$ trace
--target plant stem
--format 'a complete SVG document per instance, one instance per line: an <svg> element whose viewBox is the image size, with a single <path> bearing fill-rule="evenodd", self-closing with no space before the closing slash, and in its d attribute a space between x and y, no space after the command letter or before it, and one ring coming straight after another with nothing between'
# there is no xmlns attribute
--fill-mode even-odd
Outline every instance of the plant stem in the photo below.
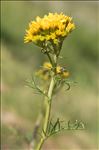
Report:
<svg viewBox="0 0 99 150"><path fill-rule="evenodd" d="M43 116L42 111L39 115L34 128L33 135L32 139L30 143L29 150L30 150L34 149L36 142L37 138L37 134L42 120Z"/></svg>
<svg viewBox="0 0 99 150"><path fill-rule="evenodd" d="M52 76L52 77L49 88L48 93L48 98L45 98L45 110L46 108L45 112L45 116L43 128L42 135L41 139L38 145L37 146L36 150L41 150L42 144L43 146L45 139L46 141L47 135L46 136L47 132L49 121L51 109L51 107L52 95L55 83L54 78L54 76Z"/></svg>
<svg viewBox="0 0 99 150"><path fill-rule="evenodd" d="M47 51L46 53L49 59L51 64L53 65L53 62L49 53Z"/></svg>

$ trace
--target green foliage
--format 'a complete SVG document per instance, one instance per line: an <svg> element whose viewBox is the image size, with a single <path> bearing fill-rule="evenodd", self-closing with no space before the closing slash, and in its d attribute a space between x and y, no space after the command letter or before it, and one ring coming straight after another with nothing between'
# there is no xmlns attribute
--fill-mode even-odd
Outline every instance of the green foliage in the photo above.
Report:
<svg viewBox="0 0 99 150"><path fill-rule="evenodd" d="M49 120L49 127L48 125L47 135L45 136L49 137L63 131L68 130L86 130L85 125L82 121L74 120L76 121L72 122L70 120L67 122L63 120L60 120L58 117L57 119L54 123L51 118L50 122Z"/></svg>
<svg viewBox="0 0 99 150"><path fill-rule="evenodd" d="M33 89L34 93L36 94L40 94L46 97L48 97L45 91L40 88L37 84L35 80L35 76L32 76L32 80L30 81L26 81L27 85L28 86Z"/></svg>

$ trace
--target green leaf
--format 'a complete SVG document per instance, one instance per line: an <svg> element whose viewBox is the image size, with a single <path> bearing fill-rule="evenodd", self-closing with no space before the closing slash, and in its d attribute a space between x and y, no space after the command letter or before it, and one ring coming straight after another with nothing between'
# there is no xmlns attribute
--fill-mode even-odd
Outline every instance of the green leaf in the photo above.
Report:
<svg viewBox="0 0 99 150"><path fill-rule="evenodd" d="M36 77L32 76L32 80L30 81L26 81L27 85L35 91L34 93L36 94L40 94L44 96L48 97L44 90L41 89L37 84L35 80L35 78Z"/></svg>

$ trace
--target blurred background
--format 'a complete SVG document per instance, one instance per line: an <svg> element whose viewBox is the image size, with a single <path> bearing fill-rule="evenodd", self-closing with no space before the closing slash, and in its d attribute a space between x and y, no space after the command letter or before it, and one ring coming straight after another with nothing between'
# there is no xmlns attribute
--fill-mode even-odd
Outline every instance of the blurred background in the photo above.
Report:
<svg viewBox="0 0 99 150"><path fill-rule="evenodd" d="M64 1L40 1L36 2L30 1L2 1L1 6L1 48L2 48L1 55L1 76L2 108L2 150L23 150L28 149L28 141L31 139L34 125L41 108L41 105L44 99L39 95L35 95L31 89L27 87L25 81L30 78L34 71L38 69L47 58L41 53L39 48L32 43L28 44L24 44L23 40L26 28L28 28L28 23L32 20L34 20L36 16L42 17L50 12L55 12L59 13L62 12L68 15L73 17L73 20L76 25L76 29L65 40L62 49L61 54L64 58L59 60L61 65L66 65L71 73L72 80L77 82L76 84L72 84L70 91L61 90L55 97L53 101L52 116L55 120L58 116L59 118L64 120L69 121L81 120L85 125L85 130L66 131L51 138L44 144L44 150L98 150L98 128L97 130L98 122L97 118L98 108L98 96L99 98L98 89L98 44L97 46L98 38L98 30L99 20L98 16L99 10L99 2L84 2L76 1L72 2Z"/></svg>

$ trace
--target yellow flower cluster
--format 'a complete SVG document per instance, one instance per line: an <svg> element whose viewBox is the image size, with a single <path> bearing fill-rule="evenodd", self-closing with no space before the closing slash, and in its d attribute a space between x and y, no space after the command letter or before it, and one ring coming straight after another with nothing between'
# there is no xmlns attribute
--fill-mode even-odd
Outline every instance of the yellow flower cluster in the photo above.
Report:
<svg viewBox="0 0 99 150"><path fill-rule="evenodd" d="M36 72L36 75L40 76L42 79L47 80L50 78L50 71L52 70L52 66L49 62L45 62L42 67L42 69L40 69L40 70ZM56 74L60 76L61 78L65 78L69 77L70 73L64 68L58 65L56 68Z"/></svg>
<svg viewBox="0 0 99 150"><path fill-rule="evenodd" d="M29 23L29 28L30 29L26 30L26 34L24 40L25 43L29 42L33 42L37 44L41 42L51 41L55 44L57 44L60 39L61 38L65 38L75 27L74 23L72 22L72 18L68 16L66 16L62 13L58 14L56 13L52 14L54 13L48 13L50 14L46 15L42 18L41 19L38 15L36 18L36 21L31 21L33 22Z"/></svg>

